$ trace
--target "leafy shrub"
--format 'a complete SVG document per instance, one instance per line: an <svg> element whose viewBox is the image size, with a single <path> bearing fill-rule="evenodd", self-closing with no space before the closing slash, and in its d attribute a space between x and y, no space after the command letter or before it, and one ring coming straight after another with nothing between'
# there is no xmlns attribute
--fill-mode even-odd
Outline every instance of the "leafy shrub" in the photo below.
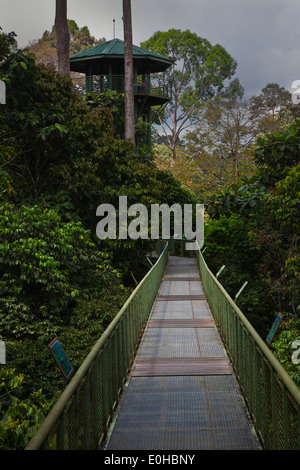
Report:
<svg viewBox="0 0 300 470"><path fill-rule="evenodd" d="M229 294L233 299L246 280L247 285L237 301L239 307L260 335L265 336L270 326L271 320L275 307L269 292L269 287L260 273L260 266L262 251L252 241L251 233L254 228L252 224L247 220L236 215L231 215L229 218L223 215L218 219L210 219L205 226L205 242L206 250L204 255L210 268L215 275L223 264L225 268L219 278L219 280Z"/></svg>
<svg viewBox="0 0 300 470"><path fill-rule="evenodd" d="M62 222L61 217L52 209L44 209L38 206L29 207L25 206L17 207L10 204L3 204L0 208L0 270L1 276L0 285L1 289L0 302L0 323L2 332L6 337L16 339L30 336L35 337L43 335L57 325L68 325L72 309L76 304L77 299L86 299L96 298L108 291L112 283L121 284L117 271L113 270L104 254L100 253L91 239L90 233L82 228L81 222Z"/></svg>
<svg viewBox="0 0 300 470"><path fill-rule="evenodd" d="M131 290L123 286L121 275L111 264L109 255L98 251L89 231L84 230L80 221L64 221L61 212L66 220L65 209L54 205L50 210L44 205L18 206L7 203L0 206L0 322L1 334L7 345L7 363L24 376L23 396L28 397L31 391L41 388L48 400L57 398L65 384L55 363L46 346L55 336L59 336L74 368L78 368L93 346L128 297Z"/></svg>
<svg viewBox="0 0 300 470"><path fill-rule="evenodd" d="M223 215L230 217L230 215L235 214L245 217L258 208L266 191L266 187L259 182L255 176L251 178L244 177L241 181L226 188L220 193L214 194L206 198L205 202L207 211L210 216L214 218L217 218Z"/></svg>
<svg viewBox="0 0 300 470"><path fill-rule="evenodd" d="M299 164L300 134L300 121L296 120L294 124L290 126L287 130L273 133L260 138L257 141L258 146L254 154L257 165L258 164L259 168L257 175L260 182L269 187L274 187L277 181L284 179L289 169Z"/></svg>
<svg viewBox="0 0 300 470"><path fill-rule="evenodd" d="M297 385L300 387L300 365L294 363L292 356L295 351L292 347L293 342L300 339L300 321L296 319L290 315L286 315L285 319L280 326L280 330L278 335L273 342L271 346L274 354Z"/></svg>
<svg viewBox="0 0 300 470"><path fill-rule="evenodd" d="M0 450L22 450L27 444L36 431L51 407L51 403L46 402L41 390L31 393L28 399L19 398L22 394L22 389L23 375L16 375L14 369L8 370L0 367Z"/></svg>

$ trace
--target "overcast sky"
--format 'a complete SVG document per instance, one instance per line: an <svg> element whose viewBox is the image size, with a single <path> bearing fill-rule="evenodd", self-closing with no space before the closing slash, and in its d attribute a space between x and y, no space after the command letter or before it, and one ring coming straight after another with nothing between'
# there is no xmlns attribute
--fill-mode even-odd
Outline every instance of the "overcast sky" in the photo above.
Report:
<svg viewBox="0 0 300 470"><path fill-rule="evenodd" d="M292 92L292 83L296 80L300 80L300 27L299 0L132 0L133 32L133 42L137 45L149 38L156 31L166 31L172 28L184 30L188 29L200 36L207 39L214 45L218 43L224 47L238 63L236 75L245 89L247 95L258 94L267 83L277 83ZM4 32L16 31L19 47L25 47L30 41L40 38L45 30L51 30L55 14L55 0L0 0L1 10L0 25ZM123 39L122 0L68 0L68 18L76 21L79 27L88 26L91 34L98 39L104 37L108 40L113 39L113 19L115 19L116 37Z"/></svg>

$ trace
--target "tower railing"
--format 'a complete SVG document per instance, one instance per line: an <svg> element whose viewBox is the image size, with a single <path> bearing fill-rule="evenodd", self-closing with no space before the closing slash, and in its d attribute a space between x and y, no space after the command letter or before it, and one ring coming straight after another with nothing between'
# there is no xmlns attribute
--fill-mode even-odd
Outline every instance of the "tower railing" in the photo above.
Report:
<svg viewBox="0 0 300 470"><path fill-rule="evenodd" d="M84 86L86 91L90 92L101 93L111 90L117 91L119 93L124 93L125 89L125 75L94 75L80 78L82 79L77 78L77 86L80 82L82 87ZM134 93L161 97L170 100L172 96L172 90L171 83L160 78L149 76L144 77L139 75L134 78Z"/></svg>

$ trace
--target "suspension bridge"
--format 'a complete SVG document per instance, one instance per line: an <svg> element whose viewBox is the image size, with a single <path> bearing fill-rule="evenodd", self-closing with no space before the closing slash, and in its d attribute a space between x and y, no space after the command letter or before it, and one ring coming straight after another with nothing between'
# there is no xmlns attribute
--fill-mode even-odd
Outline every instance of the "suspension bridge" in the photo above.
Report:
<svg viewBox="0 0 300 470"><path fill-rule="evenodd" d="M27 446L26 450L50 449L59 450L230 450L300 450L300 391L208 267L200 250L196 251L194 259L184 251L184 241L179 241L181 256L175 256L174 246L166 243L156 262L134 291L71 380L53 408Z"/></svg>

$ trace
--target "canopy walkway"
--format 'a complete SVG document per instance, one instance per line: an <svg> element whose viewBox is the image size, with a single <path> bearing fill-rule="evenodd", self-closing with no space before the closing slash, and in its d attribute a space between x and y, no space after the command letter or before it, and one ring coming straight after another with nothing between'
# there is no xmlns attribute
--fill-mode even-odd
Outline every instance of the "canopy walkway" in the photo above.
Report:
<svg viewBox="0 0 300 470"><path fill-rule="evenodd" d="M167 245L158 260L133 293L79 369L29 444L26 449L175 450L219 450L262 449L293 450L300 449L300 391L208 268L199 249L195 258L172 256Z"/></svg>
<svg viewBox="0 0 300 470"><path fill-rule="evenodd" d="M247 419L242 398L237 386L234 375L204 295L196 259L186 258L170 257L166 272L154 304L153 310L145 332L117 418L107 445L107 450L142 449L181 449L257 449L258 445L251 431L251 426Z"/></svg>

